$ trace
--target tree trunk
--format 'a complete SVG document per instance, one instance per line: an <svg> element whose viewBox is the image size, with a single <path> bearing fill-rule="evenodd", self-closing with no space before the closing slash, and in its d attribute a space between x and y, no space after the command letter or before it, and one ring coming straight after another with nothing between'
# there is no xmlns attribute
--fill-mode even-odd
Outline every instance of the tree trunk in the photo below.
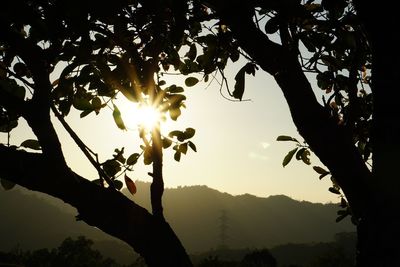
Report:
<svg viewBox="0 0 400 267"><path fill-rule="evenodd" d="M355 4L366 30L372 51L372 71L373 113L373 127L372 131L373 151L373 168L374 190L370 197L368 209L358 228L358 251L358 266L400 266L400 247L399 243L400 237L400 191L400 176L397 168L400 145L398 141L400 134L400 112L398 103L400 95L398 81L398 71L396 67L400 59L398 51L398 46L400 39L398 33L398 18L397 10L384 5L380 5L370 1L356 1Z"/></svg>
<svg viewBox="0 0 400 267"><path fill-rule="evenodd" d="M143 256L149 267L186 267L193 266L183 246L167 222L160 220L116 190L103 188L70 171L61 171L49 164L42 154L29 153L0 145L0 161L2 165L0 172L1 178L14 182L29 189L45 193L60 199L76 208L80 214L76 217L94 226L109 234L126 242L138 253Z"/></svg>
<svg viewBox="0 0 400 267"><path fill-rule="evenodd" d="M284 95L289 107L293 121L302 137L304 138L321 162L327 166L345 194L355 215L359 218L364 212L371 187L371 174L353 143L351 134L331 119L328 112L318 102L310 84L301 67L295 54L288 49L269 40L267 36L257 28L252 19L253 12L247 12L240 1L230 3L230 8L226 9L224 4L219 5L217 0L214 7L228 25L237 39L242 49L265 71L273 75Z"/></svg>
<svg viewBox="0 0 400 267"><path fill-rule="evenodd" d="M397 168L400 145L398 141L400 134L400 111L399 107L400 92L397 79L398 75L396 66L400 60L398 50L399 39L396 9L370 1L354 0L365 26L372 48L373 61L372 74L372 89L374 101L372 141L373 145L373 172L369 172L351 139L351 135L344 129L334 123L316 100L311 87L298 64L296 57L288 50L272 42L260 31L255 26L251 19L252 15L240 1L229 2L229 10L225 1L211 1L216 11L220 13L247 54L260 65L262 69L274 76L286 99L294 122L299 132L322 162L327 166L344 192L359 222L358 229L358 245L357 262L358 266L400 266L400 230L398 226L400 222L399 208L400 200L400 177Z"/></svg>

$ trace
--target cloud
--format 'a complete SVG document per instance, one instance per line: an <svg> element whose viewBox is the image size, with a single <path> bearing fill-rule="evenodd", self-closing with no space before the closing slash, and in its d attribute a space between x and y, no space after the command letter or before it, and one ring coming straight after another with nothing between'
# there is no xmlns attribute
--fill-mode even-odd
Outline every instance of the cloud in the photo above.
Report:
<svg viewBox="0 0 400 267"><path fill-rule="evenodd" d="M254 152L250 152L248 156L252 159L261 160L265 161L269 159L270 158L264 155L259 154Z"/></svg>
<svg viewBox="0 0 400 267"><path fill-rule="evenodd" d="M270 143L266 142L261 142L261 145L263 149L267 149L270 145Z"/></svg>

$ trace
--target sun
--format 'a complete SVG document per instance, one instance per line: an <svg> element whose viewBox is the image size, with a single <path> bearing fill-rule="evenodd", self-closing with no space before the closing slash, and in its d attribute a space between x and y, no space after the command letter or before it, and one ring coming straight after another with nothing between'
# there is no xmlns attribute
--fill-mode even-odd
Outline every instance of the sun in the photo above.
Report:
<svg viewBox="0 0 400 267"><path fill-rule="evenodd" d="M162 120L162 115L160 111L155 107L144 103L140 104L131 102L123 98L116 100L116 104L120 110L122 118L127 129L137 129L141 127L151 132L154 128L159 126L159 124Z"/></svg>
<svg viewBox="0 0 400 267"><path fill-rule="evenodd" d="M151 130L158 125L161 119L161 115L160 113L155 107L147 105L139 105L137 109L137 113L135 115L138 121L139 126L141 126L148 130Z"/></svg>

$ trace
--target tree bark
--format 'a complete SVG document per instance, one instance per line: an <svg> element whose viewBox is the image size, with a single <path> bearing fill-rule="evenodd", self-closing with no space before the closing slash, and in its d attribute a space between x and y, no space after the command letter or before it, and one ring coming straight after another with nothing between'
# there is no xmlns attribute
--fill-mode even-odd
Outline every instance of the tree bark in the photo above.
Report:
<svg viewBox="0 0 400 267"><path fill-rule="evenodd" d="M400 266L400 248L398 241L400 237L399 193L400 179L397 168L400 145L398 141L400 130L398 102L400 98L400 92L397 79L398 75L395 65L400 61L399 53L397 53L399 41L397 17L396 11L384 5L377 5L376 2L355 0L355 3L369 37L373 60L372 70L373 116L373 128L371 136L373 145L373 172L369 172L351 139L351 135L333 121L316 100L310 85L298 63L296 56L286 49L272 42L260 31L255 27L246 10L236 1L231 4L229 10L224 9L224 4L218 5L218 1L212 1L215 9L224 18L243 49L259 64L262 69L274 76L286 99L294 122L299 132L322 162L327 166L344 192L358 220L358 239L357 266Z"/></svg>
<svg viewBox="0 0 400 267"><path fill-rule="evenodd" d="M400 143L397 141L400 135L400 125L399 121L400 113L398 102L400 97L397 68L394 67L400 59L399 53L397 52L400 39L398 33L398 18L397 10L392 8L369 1L363 1L355 0L355 5L366 30L372 51L372 66L371 87L373 94L373 127L372 131L373 151L373 172L374 190L368 201L368 209L358 228L358 266L400 266L400 246L398 242L400 238L400 214L400 176L397 168Z"/></svg>
<svg viewBox="0 0 400 267"><path fill-rule="evenodd" d="M42 154L30 153L0 145L0 161L2 165L0 172L1 178L11 181L29 189L45 193L60 199L76 208L79 213L78 218L127 243L138 253L144 257L148 266L161 267L161 266L180 267L193 266L183 246L167 222L160 220L116 190L103 188L90 182L72 171L61 171L50 164Z"/></svg>

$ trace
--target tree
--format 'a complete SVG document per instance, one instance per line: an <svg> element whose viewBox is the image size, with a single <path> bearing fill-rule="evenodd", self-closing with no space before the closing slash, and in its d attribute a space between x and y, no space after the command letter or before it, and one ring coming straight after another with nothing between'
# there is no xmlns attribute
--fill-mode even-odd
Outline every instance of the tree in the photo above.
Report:
<svg viewBox="0 0 400 267"><path fill-rule="evenodd" d="M313 167L322 177L331 174L334 184L330 190L343 195L341 217L351 214L358 231L358 266L398 266L399 262L397 241L400 236L398 227L399 181L396 169L396 156L400 146L396 140L400 132L397 103L398 93L393 62L398 62L395 9L365 1L327 0L320 1L206 0L180 1L176 0L132 1L116 0L112 6L94 1L9 1L0 12L0 126L2 131L9 132L17 126L17 118L24 117L39 141L29 140L21 145L41 149L41 153L24 152L9 144L0 146L2 184L8 188L14 183L58 197L76 207L79 212L79 218L125 241L144 257L149 266L192 266L184 249L162 215L162 144L168 148L173 137L176 161L190 148L197 149L188 139L194 134L193 129L170 132L170 138L163 137L157 130L141 134L144 144L142 153L145 163L153 164L152 215L116 191L121 185L116 176L132 167L141 154L131 155L126 161L121 149L108 161L100 164L64 120L72 107L82 111L82 117L92 112L98 113L109 104L117 125L124 130L118 107L111 104L118 93L135 102L149 101L173 119L178 119L185 99L182 86L166 85L160 78L161 72L174 71L184 75L201 74L205 82L218 73L233 99L243 100L246 75L253 74L260 69L274 77L288 103L294 123L306 143L292 150L284 160L285 166L293 156L307 164L310 151L315 153L328 170L318 166ZM55 114L99 172L97 184L88 181L68 168L50 118L50 110ZM234 91L229 90L223 71L229 61L235 62L240 58L249 61L236 73ZM323 96L323 103L319 103L310 81L315 78ZM49 76L56 67L63 69L57 80L50 81ZM191 75L185 80L188 87L200 80ZM282 135L279 140L298 141ZM385 14L377 20L373 19L376 13Z"/></svg>
<svg viewBox="0 0 400 267"><path fill-rule="evenodd" d="M109 258L103 258L99 251L92 249L93 241L89 240L82 236L81 236L74 240L70 238L66 238L59 247L51 250L45 249L45 248L33 251L23 251L19 249L3 255L0 259L4 264L3 266L30 266L32 267L59 266L82 267L87 266L110 267L117 267L121 266L113 260Z"/></svg>
<svg viewBox="0 0 400 267"><path fill-rule="evenodd" d="M244 256L244 257L241 262L240 266L245 267L275 267L277 266L277 262L276 260L267 249L262 249L264 250L254 251Z"/></svg>

